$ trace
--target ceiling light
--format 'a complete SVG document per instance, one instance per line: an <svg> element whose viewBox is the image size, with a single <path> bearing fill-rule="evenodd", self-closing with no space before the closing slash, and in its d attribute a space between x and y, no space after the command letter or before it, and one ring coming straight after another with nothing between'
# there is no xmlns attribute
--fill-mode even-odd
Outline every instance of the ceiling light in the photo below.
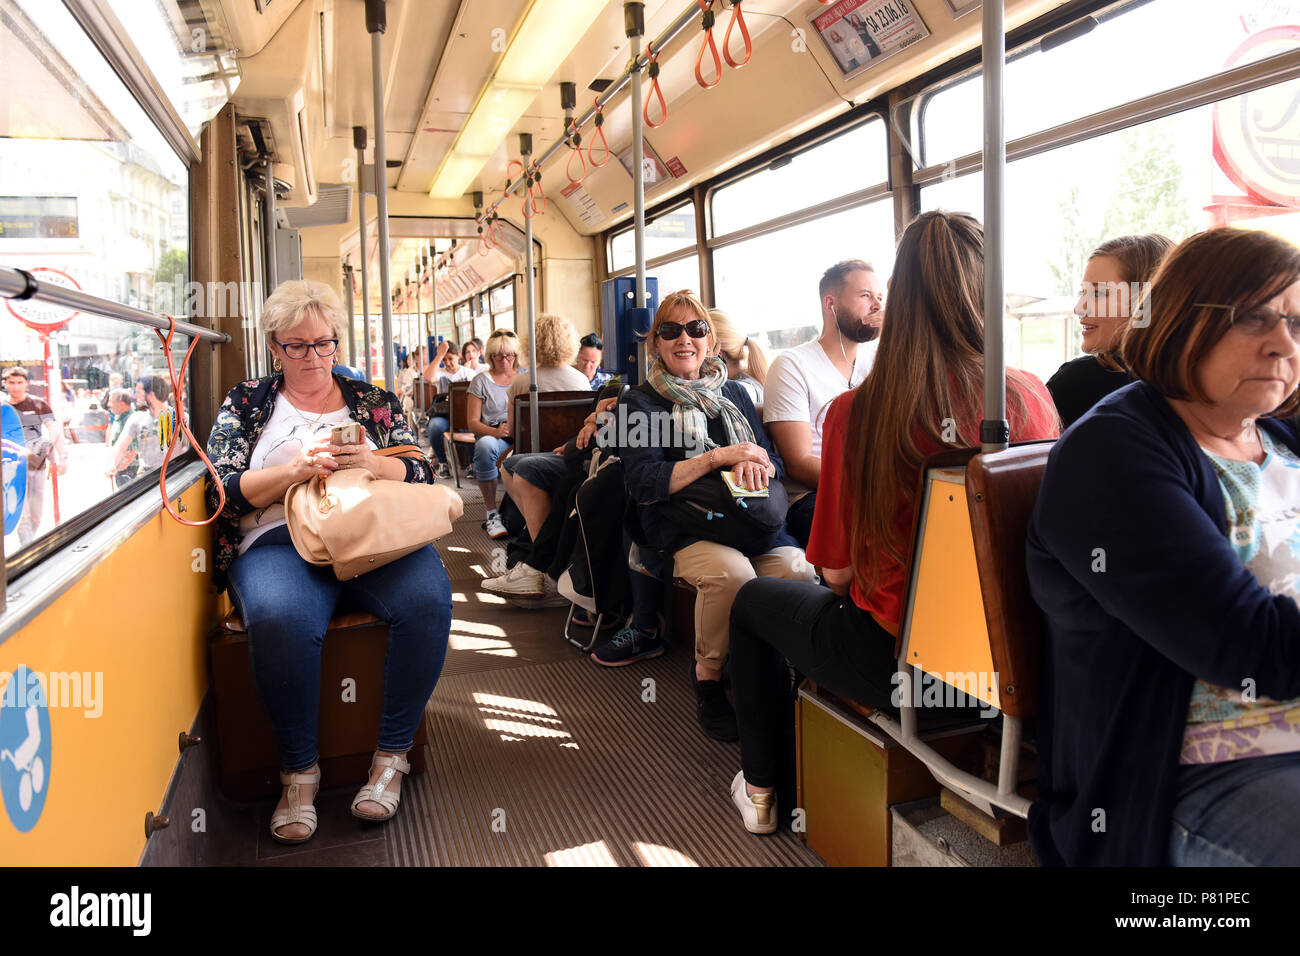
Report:
<svg viewBox="0 0 1300 956"><path fill-rule="evenodd" d="M490 80L486 85L451 148L445 156L429 191L433 198L461 198L500 144L606 6L605 0L534 0Z"/></svg>

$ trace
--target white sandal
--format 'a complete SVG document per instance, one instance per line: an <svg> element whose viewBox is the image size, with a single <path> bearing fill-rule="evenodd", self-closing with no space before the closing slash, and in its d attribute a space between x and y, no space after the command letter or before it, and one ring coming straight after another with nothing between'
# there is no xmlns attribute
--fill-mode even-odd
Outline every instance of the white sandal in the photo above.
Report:
<svg viewBox="0 0 1300 956"><path fill-rule="evenodd" d="M382 822L391 819L396 813L400 800L400 792L390 792L386 788L397 773L409 774L410 764L402 755L382 754L377 751L372 759L371 770L378 766L386 768L374 784L368 784L362 787L351 804L351 812L354 817L371 822ZM381 804L387 811L385 815L371 815L358 811L359 803L371 801Z"/></svg>
<svg viewBox="0 0 1300 956"><path fill-rule="evenodd" d="M298 844L308 841L314 834L317 827L317 813L313 803L299 805L300 786L314 786L318 793L321 776L319 766L314 764L314 770L289 774L281 772L279 776L281 784L288 787L286 798L289 804L287 808L275 810L271 820L270 831L272 838L283 844ZM282 827L300 822L308 827L308 833L301 837L286 837L276 832Z"/></svg>

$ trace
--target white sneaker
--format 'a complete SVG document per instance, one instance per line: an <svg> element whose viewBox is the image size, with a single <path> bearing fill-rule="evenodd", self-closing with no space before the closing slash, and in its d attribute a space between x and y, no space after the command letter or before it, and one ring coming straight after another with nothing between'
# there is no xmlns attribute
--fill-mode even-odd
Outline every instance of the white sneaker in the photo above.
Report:
<svg viewBox="0 0 1300 956"><path fill-rule="evenodd" d="M568 598L559 593L553 581L548 577L537 572L542 580L542 590L536 594L522 595L513 595L510 599L510 603L520 608L531 609L567 606L571 603Z"/></svg>
<svg viewBox="0 0 1300 956"><path fill-rule="evenodd" d="M487 514L486 527L487 536L492 539L498 539L506 537L509 533L501 520L499 513L496 511L492 511Z"/></svg>
<svg viewBox="0 0 1300 956"><path fill-rule="evenodd" d="M544 577L542 573L521 562L513 567L504 575L484 580L480 585L481 590L493 593L513 596L517 595L541 598L544 594Z"/></svg>
<svg viewBox="0 0 1300 956"><path fill-rule="evenodd" d="M745 828L751 833L768 834L775 832L777 828L775 793L747 795L746 784L741 770L733 780L731 790L732 800L741 812Z"/></svg>

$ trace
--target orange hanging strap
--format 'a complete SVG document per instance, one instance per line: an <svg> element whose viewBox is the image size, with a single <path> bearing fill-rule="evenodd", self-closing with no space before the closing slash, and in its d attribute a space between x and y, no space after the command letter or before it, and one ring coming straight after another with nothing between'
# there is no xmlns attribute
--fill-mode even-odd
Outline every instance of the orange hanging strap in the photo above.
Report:
<svg viewBox="0 0 1300 956"><path fill-rule="evenodd" d="M753 51L752 42L743 14L741 6L742 0L732 0L732 13L724 36L723 55L728 65L734 68L742 67L750 60ZM739 61L733 59L730 52L730 40L733 30L737 25L739 27L745 50L744 58Z"/></svg>
<svg viewBox="0 0 1300 956"><path fill-rule="evenodd" d="M479 221L477 225L478 240L477 245L477 251L480 256L485 256L495 247L492 241L490 228L485 235L483 221Z"/></svg>
<svg viewBox="0 0 1300 956"><path fill-rule="evenodd" d="M663 125L668 115L666 103L658 79L660 68L657 55L649 45L647 73L651 81L650 90L647 94L643 110L643 119L648 127L655 128ZM652 97L658 98L661 117L658 123L651 119L649 111Z"/></svg>
<svg viewBox="0 0 1300 956"><path fill-rule="evenodd" d="M705 35L705 40L701 44L695 66L695 76L698 84L705 89L710 89L717 85L721 77L722 62L715 44L712 31L714 25L715 17L712 7L714 0L696 0L703 12L702 25ZM702 61L706 48L711 53L715 68L714 78L711 83L705 81L702 72Z"/></svg>
<svg viewBox="0 0 1300 956"><path fill-rule="evenodd" d="M584 180L587 170L587 165L581 146L581 136L577 125L573 123L569 136L570 154L566 163L565 172L571 184L576 186ZM571 167L574 157L580 161L581 169L579 175L575 178ZM567 121L572 124L571 118Z"/></svg>
<svg viewBox="0 0 1300 956"><path fill-rule="evenodd" d="M175 413L181 429L213 478L219 497L217 508L210 517L202 521L193 521L180 517L169 498L166 488L167 470L176 445L177 429L172 427L160 472L160 489L164 505L169 514L180 524L195 527L205 526L215 521L224 509L226 502L224 487L217 472L192 433L186 419L184 407L184 375L193 352L199 341L197 335L192 337L178 374L174 366L172 348L172 342L175 332L175 318L164 313L170 325L166 335L160 330L155 331L162 342L167 364L169 381L175 401Z"/></svg>
<svg viewBox="0 0 1300 956"><path fill-rule="evenodd" d="M544 214L547 205L545 193L541 185L541 171L534 160L529 167L528 180L529 185L526 202L531 208L531 213L525 215L539 215Z"/></svg>
<svg viewBox="0 0 1300 956"><path fill-rule="evenodd" d="M594 101L595 116L594 121L595 130L587 151L587 158L593 168L599 168L606 164L611 156L609 146L603 130L604 117L602 107L597 96ZM594 148L598 137L603 148L603 157L598 163L594 156Z"/></svg>
<svg viewBox="0 0 1300 956"><path fill-rule="evenodd" d="M499 215L493 210L489 224L494 247L501 244L505 237L503 225L501 227Z"/></svg>

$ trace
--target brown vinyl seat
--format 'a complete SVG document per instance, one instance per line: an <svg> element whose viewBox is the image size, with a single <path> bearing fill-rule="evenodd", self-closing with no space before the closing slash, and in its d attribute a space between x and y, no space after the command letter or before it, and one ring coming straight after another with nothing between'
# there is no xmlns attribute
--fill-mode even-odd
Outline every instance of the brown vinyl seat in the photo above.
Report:
<svg viewBox="0 0 1300 956"><path fill-rule="evenodd" d="M467 393L471 382L455 382L450 385L448 396L450 429L444 436L448 460L451 464L457 488L461 488L461 470L469 468L477 436L469 429L468 422ZM461 458L463 452L465 457Z"/></svg>
<svg viewBox="0 0 1300 956"><path fill-rule="evenodd" d="M537 452L549 452L567 442L579 432L595 405L596 393L586 390L538 392L538 418L540 438L537 447ZM516 438L512 447L505 450L498 458L498 466L512 453L526 454L531 452L531 394L524 393L514 397L513 410Z"/></svg>
<svg viewBox="0 0 1300 956"><path fill-rule="evenodd" d="M321 691L318 706L318 739L319 761L326 786L363 783L369 769L378 735L381 716L384 669L389 625L365 612L355 611L335 615L326 633L321 656ZM248 636L238 612L232 611L221 620L208 648L218 747L218 778L222 791L233 800L252 800L279 795L280 754L255 686L249 659ZM424 772L427 728L422 718L408 756L412 773Z"/></svg>

